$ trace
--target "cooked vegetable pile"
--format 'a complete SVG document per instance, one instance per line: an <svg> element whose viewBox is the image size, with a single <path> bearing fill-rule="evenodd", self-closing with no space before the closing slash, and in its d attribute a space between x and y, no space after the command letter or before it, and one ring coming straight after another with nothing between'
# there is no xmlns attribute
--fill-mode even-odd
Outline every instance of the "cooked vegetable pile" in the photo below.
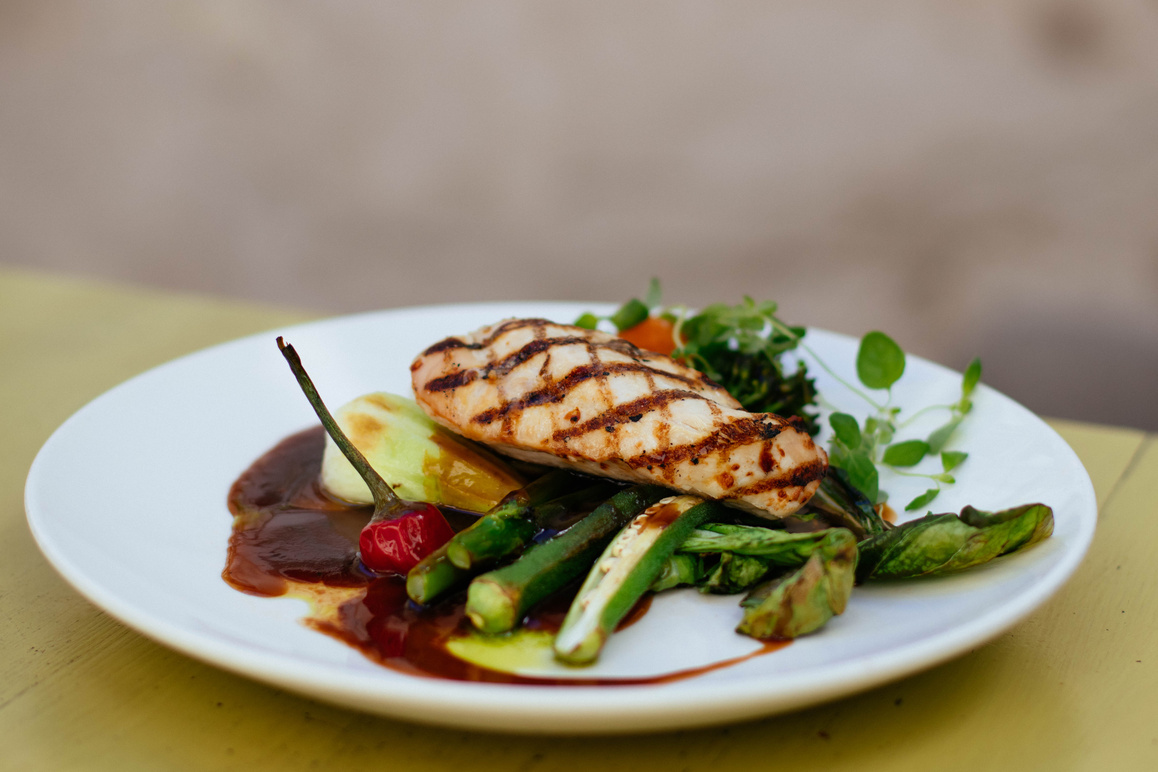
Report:
<svg viewBox="0 0 1158 772"><path fill-rule="evenodd" d="M480 632L499 635L516 629L537 603L579 585L554 644L557 660L574 665L592 664L619 624L646 593L691 586L706 594L743 594L738 632L760 639L789 639L814 632L845 609L855 583L931 576L963 570L1033 545L1053 533L1052 510L1043 504L1028 504L990 513L967 507L959 513L931 514L894 527L880 516L886 496L879 488L878 466L906 471L928 456L940 456L941 471L927 475L935 485L906 506L910 510L926 507L967 455L945 448L968 413L981 370L976 361L966 370L959 402L925 409L946 411L947 421L929 437L897 440L905 426L890 390L904 371L904 352L882 332L863 338L856 365L863 388L887 393L880 400L847 383L876 410L861 424L849 413L833 411L828 418L833 432L828 473L805 509L783 520L769 521L697 496L679 495L657 484L630 485L566 471L521 470L532 481L521 485L520 473L483 451L464 450L473 486L489 495L490 509L468 528L453 535L431 504L447 504L437 491L461 490L461 485L427 485L427 501L403 502L369 464L322 404L291 346L279 344L331 438L369 488L377 510L366 530L382 532L370 539L364 531L362 560L371 570L405 574L407 593L416 604L431 604L466 589L466 615ZM636 345L669 355L704 372L735 396L748 411L797 416L813 434L817 429L816 392L802 355L788 365L781 356L795 350L829 370L804 343L805 331L778 320L773 302L710 306L695 314L661 305L657 281L644 300L632 300L606 319L586 314L576 322L583 327L609 326ZM453 444L430 441L436 429L390 397L375 418L395 449L391 462L401 478L455 468L454 459L437 461Z"/></svg>

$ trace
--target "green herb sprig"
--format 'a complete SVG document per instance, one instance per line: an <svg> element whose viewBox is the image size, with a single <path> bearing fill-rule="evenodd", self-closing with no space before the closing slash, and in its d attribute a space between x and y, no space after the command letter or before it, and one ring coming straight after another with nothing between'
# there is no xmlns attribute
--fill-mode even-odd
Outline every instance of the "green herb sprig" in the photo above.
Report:
<svg viewBox="0 0 1158 772"><path fill-rule="evenodd" d="M963 375L960 398L953 404L928 406L914 413L907 421L900 422L901 407L892 406L892 387L903 375L906 363L905 354L898 344L883 332L873 331L861 338L856 361L858 380L868 389L886 391L886 398L882 403L851 384L844 384L869 403L876 411L866 418L862 427L854 416L843 412L833 412L828 419L834 435L830 446L830 464L846 471L851 483L873 501L882 502L888 497L880 491L878 467L885 467L900 475L927 478L934 485L905 505L905 511L911 511L927 506L941 491L942 485L953 484L956 479L950 473L968 457L966 452L945 450L946 444L972 407L972 395L982 376L980 359L973 359ZM919 415L937 409L949 411L949 418L926 437L895 441L897 433ZM941 471L934 473L906 472L929 456L939 456Z"/></svg>

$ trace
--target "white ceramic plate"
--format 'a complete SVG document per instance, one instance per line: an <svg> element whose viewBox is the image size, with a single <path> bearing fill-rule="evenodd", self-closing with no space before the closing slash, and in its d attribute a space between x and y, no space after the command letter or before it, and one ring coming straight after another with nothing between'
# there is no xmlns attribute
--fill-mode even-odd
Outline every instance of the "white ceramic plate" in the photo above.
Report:
<svg viewBox="0 0 1158 772"><path fill-rule="evenodd" d="M350 648L299 623L307 609L302 601L253 597L233 590L221 578L232 521L224 502L231 483L248 465L285 436L317 423L274 344L279 332L294 344L331 406L373 390L409 393L408 362L429 343L511 316L543 316L569 322L590 304L520 303L413 308L332 319L245 338L188 356L138 376L96 399L67 421L48 441L32 465L26 488L26 509L33 534L47 558L80 593L121 621L172 648L226 669L337 704L417 721L484 729L566 733L642 731L719 723L792 709L856 692L947 660L1007 630L1049 598L1075 570L1093 537L1097 506L1088 476L1073 452L1048 426L1021 406L983 385L976 394L974 410L951 446L972 454L936 504L936 511L957 511L967 503L988 510L1041 500L1055 508L1055 536L1031 550L949 578L857 587L847 612L819 632L776 652L690 679L652 686L554 687L475 684L411 677L374 665ZM759 645L732 632L740 614L736 597L706 597L685 589L661 595L643 620L612 639L598 665L577 675L599 678L658 675L745 655ZM960 375L928 362L912 359L894 397L901 406L953 402L959 394ZM844 377L853 381L856 340L812 330L807 343ZM864 415L858 400L819 367L813 367L821 394L843 410ZM926 487L919 481L883 479L898 508Z"/></svg>

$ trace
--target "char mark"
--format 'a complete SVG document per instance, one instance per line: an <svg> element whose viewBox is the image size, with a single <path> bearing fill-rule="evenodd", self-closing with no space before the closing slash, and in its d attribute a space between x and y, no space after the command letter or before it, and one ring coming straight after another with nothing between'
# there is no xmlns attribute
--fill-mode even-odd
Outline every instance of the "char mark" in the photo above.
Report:
<svg viewBox="0 0 1158 772"><path fill-rule="evenodd" d="M769 477L754 483L737 488L726 494L723 498L740 498L773 490L782 490L788 488L803 488L824 476L828 465L819 460L813 460L791 469L789 473L774 477Z"/></svg>
<svg viewBox="0 0 1158 772"><path fill-rule="evenodd" d="M477 414L471 419L474 424L489 424L535 406L561 402L574 389L583 382L598 378L605 378L615 374L650 370L644 365L632 362L604 364L600 362L576 367L565 376L557 381L547 382L540 388L528 392L518 399L506 402Z"/></svg>
<svg viewBox="0 0 1158 772"><path fill-rule="evenodd" d="M641 362L628 362L604 363L600 362L578 366L557 381L545 383L542 387L531 391L519 398L486 410L474 416L472 422L478 424L489 424L535 406L560 402L574 389L583 382L599 378L604 378L623 373L644 373L670 378L677 381L695 384L695 380L681 375L668 373L651 367ZM674 393L681 392L701 398L707 399L693 392L681 390L669 390ZM628 416L641 412L638 408L633 410ZM434 390L428 385L427 391Z"/></svg>
<svg viewBox="0 0 1158 772"><path fill-rule="evenodd" d="M625 463L634 468L669 465L727 450L733 447L749 444L756 441L771 441L783 430L765 414L756 414L725 423L713 432L697 442L668 448L626 459Z"/></svg>
<svg viewBox="0 0 1158 772"><path fill-rule="evenodd" d="M433 379L424 385L423 389L428 392L435 392L446 391L456 389L466 385L478 379L479 373L477 369L471 368L457 371L441 377Z"/></svg>
<svg viewBox="0 0 1158 772"><path fill-rule="evenodd" d="M648 372L699 388L720 388L704 375L698 373L696 377L647 366L648 355L626 340L619 338L598 342L582 335L554 337L536 337L518 350L484 368L480 374L484 377L495 375L503 375L540 353L556 346L579 344L584 344L595 350L602 349L616 351L640 363ZM491 346L506 333L519 329L534 327L538 333L546 326L567 327L544 319L513 319L501 324L483 340L475 343L468 343L452 336L434 344L423 352L423 356L456 349L482 350Z"/></svg>
<svg viewBox="0 0 1158 772"><path fill-rule="evenodd" d="M483 372L485 377L506 375L520 365L539 354L556 347L571 345L585 345L595 352L601 349L615 351L631 358L635 364L628 368L632 371L644 372L663 377L695 387L701 387L707 378L687 376L681 373L675 373L650 366L644 353L628 341L618 338L607 341L597 342L580 335L545 338L536 338L497 362L488 365ZM613 363L605 366L611 371L622 372L627 370L613 369L629 363Z"/></svg>
<svg viewBox="0 0 1158 772"><path fill-rule="evenodd" d="M430 346L423 352L423 356L427 356L444 351L461 349L478 350L487 348L504 335L509 332L527 327L541 327L554 324L548 320L537 318L529 319L512 319L499 324L489 336L481 341L473 343L468 343L457 337L449 337Z"/></svg>
<svg viewBox="0 0 1158 772"><path fill-rule="evenodd" d="M669 389L654 392L643 397L608 409L588 421L561 429L553 433L551 441L561 441L602 429L612 432L617 425L641 420L644 413L653 410L657 410L675 401L689 399L707 400L704 396L695 392L681 389Z"/></svg>

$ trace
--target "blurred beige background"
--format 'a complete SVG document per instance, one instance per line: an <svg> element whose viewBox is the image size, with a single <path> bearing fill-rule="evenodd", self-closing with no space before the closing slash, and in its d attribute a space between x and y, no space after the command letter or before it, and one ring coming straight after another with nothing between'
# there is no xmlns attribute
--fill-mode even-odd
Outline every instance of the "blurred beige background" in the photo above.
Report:
<svg viewBox="0 0 1158 772"><path fill-rule="evenodd" d="M785 319L851 333L884 328L910 350L958 368L980 353L989 383L1045 414L1158 429L1158 1L1126 0L850 0L746 3L18 2L0 2L0 263L305 307L335 313L430 302L528 298L622 300L661 276L670 300L698 304L750 295L781 301Z"/></svg>

